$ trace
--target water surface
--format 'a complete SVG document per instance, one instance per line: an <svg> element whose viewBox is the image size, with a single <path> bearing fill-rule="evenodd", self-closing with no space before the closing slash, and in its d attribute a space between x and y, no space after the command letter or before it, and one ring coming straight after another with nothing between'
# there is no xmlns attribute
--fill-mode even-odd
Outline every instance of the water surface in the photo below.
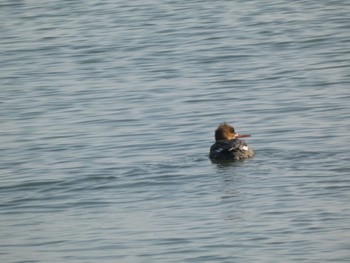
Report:
<svg viewBox="0 0 350 263"><path fill-rule="evenodd" d="M0 99L0 197L0 260L4 262L282 262L350 262L349 156L350 78L350 5L342 1L182 1L17 1L0 2ZM257 152L253 159L228 165L212 164L207 156L216 126L223 121L231 122L238 132L253 134L246 142Z"/></svg>

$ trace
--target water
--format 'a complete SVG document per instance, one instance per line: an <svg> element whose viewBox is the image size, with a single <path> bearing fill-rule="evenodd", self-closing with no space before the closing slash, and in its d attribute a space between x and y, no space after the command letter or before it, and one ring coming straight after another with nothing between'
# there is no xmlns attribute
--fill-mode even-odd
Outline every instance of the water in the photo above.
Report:
<svg viewBox="0 0 350 263"><path fill-rule="evenodd" d="M350 94L350 4L345 1L124 1L39 1L1 0L0 5L0 102L0 197L0 262L336 262L350 262L349 192ZM222 120L233 124L238 132L253 134L246 142L257 152L254 159L228 165L212 164L207 156L215 128Z"/></svg>

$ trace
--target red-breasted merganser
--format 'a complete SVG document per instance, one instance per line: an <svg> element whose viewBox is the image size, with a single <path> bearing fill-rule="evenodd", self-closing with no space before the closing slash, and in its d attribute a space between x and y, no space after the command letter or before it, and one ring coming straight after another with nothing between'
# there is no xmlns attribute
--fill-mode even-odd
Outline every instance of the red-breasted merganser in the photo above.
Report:
<svg viewBox="0 0 350 263"><path fill-rule="evenodd" d="M210 159L218 161L227 161L240 160L249 158L253 157L254 153L252 149L243 141L238 139L241 138L250 137L250 135L244 134L236 134L234 128L226 123L221 123L217 128L215 132L215 138L216 142L211 146L209 156Z"/></svg>

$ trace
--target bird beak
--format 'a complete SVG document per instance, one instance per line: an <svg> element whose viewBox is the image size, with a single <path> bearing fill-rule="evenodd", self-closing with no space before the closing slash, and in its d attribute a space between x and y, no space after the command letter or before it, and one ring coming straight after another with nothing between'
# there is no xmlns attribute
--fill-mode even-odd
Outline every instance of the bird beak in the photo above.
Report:
<svg viewBox="0 0 350 263"><path fill-rule="evenodd" d="M235 134L235 138L234 136L235 140L237 138L242 138L251 137L251 135L247 134Z"/></svg>

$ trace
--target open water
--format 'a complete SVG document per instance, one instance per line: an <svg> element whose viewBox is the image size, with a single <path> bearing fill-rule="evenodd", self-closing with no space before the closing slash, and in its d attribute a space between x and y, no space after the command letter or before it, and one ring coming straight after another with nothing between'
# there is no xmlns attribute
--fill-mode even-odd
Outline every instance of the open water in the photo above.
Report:
<svg viewBox="0 0 350 263"><path fill-rule="evenodd" d="M39 0L0 0L0 262L7 262L248 262L350 262L350 246L350 2L331 0L266 1L218 0L214 1L98 0L77 1ZM207 157L216 126L223 121L231 122L238 132L253 134L246 141L257 153L253 159L228 165L213 164Z"/></svg>

